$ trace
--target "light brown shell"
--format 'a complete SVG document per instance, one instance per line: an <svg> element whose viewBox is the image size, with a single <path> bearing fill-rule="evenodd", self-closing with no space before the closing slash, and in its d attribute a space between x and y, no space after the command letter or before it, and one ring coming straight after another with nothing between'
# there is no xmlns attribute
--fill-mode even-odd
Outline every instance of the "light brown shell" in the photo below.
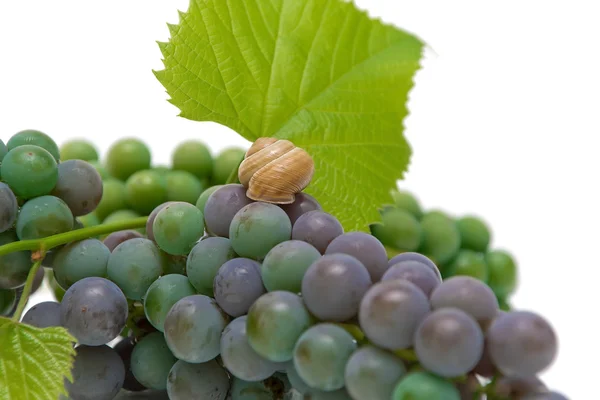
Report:
<svg viewBox="0 0 600 400"><path fill-rule="evenodd" d="M247 188L247 196L252 200L278 204L291 204L295 199L295 194L300 192L308 186L314 173L314 163L311 156L304 150L296 147L291 141L265 137L257 139L247 152L244 159L240 165L238 176L241 184Z"/></svg>

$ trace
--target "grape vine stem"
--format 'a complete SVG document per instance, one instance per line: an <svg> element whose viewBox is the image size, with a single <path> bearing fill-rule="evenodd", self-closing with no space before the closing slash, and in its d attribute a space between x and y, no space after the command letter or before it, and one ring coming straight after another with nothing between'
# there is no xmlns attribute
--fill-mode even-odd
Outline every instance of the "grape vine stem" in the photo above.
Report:
<svg viewBox="0 0 600 400"><path fill-rule="evenodd" d="M21 251L38 251L43 254L47 251L55 247L75 241L87 239L88 238L111 233L116 231L141 228L145 227L148 217L140 217L138 218L79 229L47 237L40 239L19 241L0 246L0 256L14 252Z"/></svg>
<svg viewBox="0 0 600 400"><path fill-rule="evenodd" d="M20 322L21 315L25 308L32 288L33 282L37 272L41 266L42 262L42 258L34 263L28 274L26 282L18 304L16 309L11 319L15 322Z"/></svg>

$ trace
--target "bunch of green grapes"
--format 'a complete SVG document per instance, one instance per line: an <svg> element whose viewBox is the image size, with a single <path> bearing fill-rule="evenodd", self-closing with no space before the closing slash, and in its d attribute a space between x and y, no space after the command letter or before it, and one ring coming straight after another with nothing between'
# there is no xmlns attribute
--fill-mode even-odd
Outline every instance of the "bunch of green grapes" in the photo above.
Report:
<svg viewBox="0 0 600 400"><path fill-rule="evenodd" d="M415 251L426 255L436 263L444 278L459 275L471 276L488 284L497 296L502 309L510 309L508 302L517 285L517 265L513 256L507 250L492 248L492 232L487 223L480 217L473 215L465 215L457 218L439 210L424 210L416 197L408 191L395 190L391 193L395 204L386 206L381 210L382 222L371 226L371 231L386 247L391 255Z"/></svg>

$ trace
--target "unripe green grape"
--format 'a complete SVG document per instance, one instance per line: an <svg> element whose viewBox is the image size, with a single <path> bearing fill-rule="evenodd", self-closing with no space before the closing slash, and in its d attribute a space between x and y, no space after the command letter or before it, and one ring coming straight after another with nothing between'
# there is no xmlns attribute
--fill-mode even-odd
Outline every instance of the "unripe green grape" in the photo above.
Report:
<svg viewBox="0 0 600 400"><path fill-rule="evenodd" d="M166 172L167 194L167 201L178 201L196 204L196 203L204 188L203 183L195 176L189 172L181 170Z"/></svg>
<svg viewBox="0 0 600 400"><path fill-rule="evenodd" d="M218 189L222 187L224 185L216 185L208 188L201 193L196 202L196 206L204 215L204 209L207 201L210 195Z"/></svg>
<svg viewBox="0 0 600 400"><path fill-rule="evenodd" d="M9 151L4 158L0 167L2 179L8 184L16 195L26 199L45 195L50 193L58 181L58 168L57 163L51 153L41 147L33 145L21 145Z"/></svg>
<svg viewBox="0 0 600 400"><path fill-rule="evenodd" d="M111 176L108 172L106 168L101 162L96 160L91 160L93 161L89 161L89 162L98 172L103 180L111 178Z"/></svg>
<svg viewBox="0 0 600 400"><path fill-rule="evenodd" d="M152 389L161 390L166 388L167 384L167 378L170 370L177 361L176 357L172 354L167 345L163 335L159 332L153 332L142 338L135 346L131 354L131 370L137 381L146 387Z"/></svg>
<svg viewBox="0 0 600 400"><path fill-rule="evenodd" d="M66 203L62 200L56 197L50 195L33 198L24 204L17 219L16 228L17 236L22 240L38 239L62 233L67 232L73 229L74 221L74 217Z"/></svg>
<svg viewBox="0 0 600 400"><path fill-rule="evenodd" d="M202 212L192 204L181 202L175 202L167 205L159 211L153 223L153 232L155 240L159 247L166 252L173 255L187 255L204 233L204 218Z"/></svg>
<svg viewBox="0 0 600 400"><path fill-rule="evenodd" d="M457 253L460 247L460 234L456 225L455 221L444 213L439 211L431 211L422 216L421 225L423 232L423 239L418 252L427 256L438 265L443 265L450 261Z"/></svg>
<svg viewBox="0 0 600 400"><path fill-rule="evenodd" d="M445 276L455 276L459 275L466 276L470 276L487 283L488 277L488 268L483 254L470 250L463 250L465 249L459 251L456 257L453 261L445 270Z"/></svg>
<svg viewBox="0 0 600 400"><path fill-rule="evenodd" d="M98 217L95 212L93 212L82 216L81 216L77 218L81 223L83 227L87 227L96 226L100 224L100 221Z"/></svg>
<svg viewBox="0 0 600 400"><path fill-rule="evenodd" d="M485 222L479 218L474 216L465 216L459 219L458 219L456 223L460 233L461 239L461 248L468 249L480 252L485 252L489 245L491 238L491 234L489 229Z"/></svg>
<svg viewBox="0 0 600 400"><path fill-rule="evenodd" d="M86 140L82 139L74 139L66 142L60 147L60 157L62 161L77 159L87 161L96 161L99 159L98 152L94 145L90 142Z"/></svg>
<svg viewBox="0 0 600 400"><path fill-rule="evenodd" d="M12 289L0 289L0 316L4 316L11 312L16 303L16 291Z"/></svg>
<svg viewBox="0 0 600 400"><path fill-rule="evenodd" d="M418 200L410 193L406 191L398 190L392 190L391 194L395 205L399 208L404 210L412 214L415 218L420 219L423 215L422 208Z"/></svg>
<svg viewBox="0 0 600 400"><path fill-rule="evenodd" d="M133 173L127 180L125 186L125 191L126 201L131 208L141 214L147 215L157 206L165 202L167 198L167 182L164 176L152 170L143 170Z"/></svg>
<svg viewBox="0 0 600 400"><path fill-rule="evenodd" d="M12 136L7 143L7 147L8 151L23 145L34 145L43 148L49 152L57 162L60 160L59 150L57 145L51 137L44 133L36 130L23 130Z"/></svg>
<svg viewBox="0 0 600 400"><path fill-rule="evenodd" d="M194 140L190 140L180 143L174 150L172 157L173 170L181 170L189 172L200 179L208 179L211 175L213 168L213 161L211 153L204 143Z"/></svg>
<svg viewBox="0 0 600 400"><path fill-rule="evenodd" d="M0 289L13 289L21 286L25 283L32 264L30 251L19 251L6 254L0 256ZM0 234L0 246L16 242L19 240L14 230L10 230Z"/></svg>
<svg viewBox="0 0 600 400"><path fill-rule="evenodd" d="M144 301L144 308L145 314L149 322L159 331L164 332L164 322L169 311L174 304L182 298L196 294L196 292L186 276L177 274L169 274L161 277L152 283L143 297Z"/></svg>
<svg viewBox="0 0 600 400"><path fill-rule="evenodd" d="M214 167L212 177L212 184L214 185L226 183L233 170L237 168L242 159L244 158L246 151L240 148L227 148L217 155L214 161Z"/></svg>
<svg viewBox="0 0 600 400"><path fill-rule="evenodd" d="M96 239L86 239L84 240L70 243L58 250L53 263L54 276L57 282L63 289L67 289L72 286L75 282L88 277L107 277L107 266L110 255L110 251L103 243Z"/></svg>
<svg viewBox="0 0 600 400"><path fill-rule="evenodd" d="M396 386L393 395L392 400L460 400L461 398L457 388L450 382L432 374L424 372L412 372L402 378Z"/></svg>
<svg viewBox="0 0 600 400"><path fill-rule="evenodd" d="M163 176L165 176L172 171L171 168L168 167L163 165L158 165L160 166L155 166L150 169L162 175Z"/></svg>
<svg viewBox="0 0 600 400"><path fill-rule="evenodd" d="M112 213L103 220L102 224L109 224L115 222L125 221L135 219L141 217L141 215L133 210L126 209L122 209L116 211ZM139 233L145 234L145 228L136 229Z"/></svg>
<svg viewBox="0 0 600 400"><path fill-rule="evenodd" d="M102 221L109 215L119 210L127 208L125 192L125 184L113 178L108 178L103 183L103 194L100 202L94 212L98 217Z"/></svg>
<svg viewBox="0 0 600 400"><path fill-rule="evenodd" d="M382 223L371 225L372 234L380 240L383 245L405 251L416 251L420 245L423 233L418 220L409 212L400 208L388 207L381 212L382 218Z"/></svg>
<svg viewBox="0 0 600 400"><path fill-rule="evenodd" d="M7 154L8 150L4 142L0 139L0 162L1 162L6 154Z"/></svg>
<svg viewBox="0 0 600 400"><path fill-rule="evenodd" d="M149 169L151 164L151 154L146 144L139 140L134 138L125 138L114 143L108 150L106 161L106 167L109 173L116 178L124 181L137 171Z"/></svg>
<svg viewBox="0 0 600 400"><path fill-rule="evenodd" d="M508 252L501 250L492 250L485 255L485 259L488 269L488 284L495 294L501 298L506 298L512 293L513 293L517 285L517 269L516 264L513 258Z"/></svg>

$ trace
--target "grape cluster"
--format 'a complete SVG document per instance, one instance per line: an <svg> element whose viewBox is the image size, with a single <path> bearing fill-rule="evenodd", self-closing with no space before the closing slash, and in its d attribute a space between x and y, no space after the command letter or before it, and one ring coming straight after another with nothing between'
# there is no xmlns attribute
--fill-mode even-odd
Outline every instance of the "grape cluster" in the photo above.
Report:
<svg viewBox="0 0 600 400"><path fill-rule="evenodd" d="M493 284L464 273L447 274L439 258L438 243L418 244L389 259L385 245L396 233L345 232L337 218L325 212L315 198L300 192L292 204L280 206L248 199L244 185L224 183L242 157L239 153L220 168L197 143L176 147L172 169L150 168L150 154L141 142L129 138L113 145L103 166L97 162L92 172L104 194L94 202L82 200L96 186L71 178L60 185L60 175L49 193L59 193L71 218L83 219L83 225L102 223L149 213L145 230L116 231L105 237L71 242L47 254L45 260L59 301L35 304L21 321L39 327L64 326L77 340L72 383L66 382L70 399L257 400L358 400L567 399L563 395L549 390L536 376L555 360L558 344L553 327L540 315L526 311L502 311ZM56 218L47 219L38 204L25 223L18 224L26 205L49 194L25 197L4 178L5 160L0 169L10 195L2 194L1 222L7 208L17 208L15 220L4 223L18 241L20 231L38 237L54 234ZM78 141L66 144L54 160L57 169L71 158L87 170L98 154L89 143ZM30 254L13 253L0 257L0 279L9 282L20 257L27 260L26 274L30 266ZM433 224L425 216L414 226L434 233L422 237L439 238L441 214L431 213ZM169 191L168 176L185 170L194 178ZM0 292L0 311L11 306L10 292ZM456 248L446 261L453 259L464 240L459 231ZM21 175L36 170L30 163L19 171ZM9 290L22 286L24 275L20 275ZM477 243L478 231L466 229ZM193 182L212 186L198 190Z"/></svg>
<svg viewBox="0 0 600 400"><path fill-rule="evenodd" d="M402 190L392 190L393 204L384 206L381 210L382 222L371 226L371 231L384 245L390 254L415 251L426 255L438 265L444 279L454 276L470 276L486 283L494 291L502 310L510 310L509 300L517 285L517 266L514 258L507 250L491 248L492 233L487 223L476 215L465 215L457 218L437 209L424 211L419 201L412 193Z"/></svg>

